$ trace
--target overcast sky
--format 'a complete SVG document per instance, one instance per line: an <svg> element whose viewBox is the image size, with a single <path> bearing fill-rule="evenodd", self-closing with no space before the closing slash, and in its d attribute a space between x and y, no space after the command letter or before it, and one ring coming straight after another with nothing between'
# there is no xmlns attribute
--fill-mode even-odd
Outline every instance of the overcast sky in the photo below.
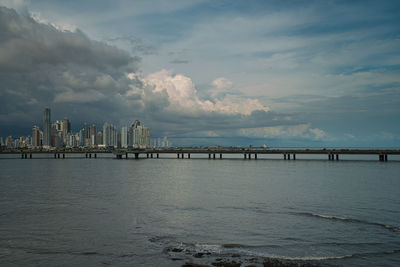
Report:
<svg viewBox="0 0 400 267"><path fill-rule="evenodd" d="M44 107L51 107L53 120L69 117L74 131L80 130L84 122L101 126L106 121L119 127L130 124L137 118L150 129L152 137L168 136L177 145L203 144L293 146L343 146L400 147L400 1L264 1L226 1L178 0L174 1L74 0L0 0L0 107L0 136L30 135L34 123L42 128Z"/></svg>

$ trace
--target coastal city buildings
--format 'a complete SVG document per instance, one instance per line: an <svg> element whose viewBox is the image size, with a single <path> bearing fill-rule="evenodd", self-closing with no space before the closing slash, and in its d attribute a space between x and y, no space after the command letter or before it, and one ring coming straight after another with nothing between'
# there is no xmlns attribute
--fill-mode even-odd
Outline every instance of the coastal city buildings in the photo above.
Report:
<svg viewBox="0 0 400 267"><path fill-rule="evenodd" d="M15 149L22 148L41 149L64 148L71 148L84 147L113 149L118 148L130 149L141 148L139 149L154 147L169 147L171 144L166 137L159 137L151 140L150 129L141 124L139 120L135 120L130 126L124 126L119 129L112 124L105 122L102 127L98 127L95 123L90 126L86 123L83 124L83 128L77 132L73 132L71 126L71 121L66 117L62 120L51 121L51 112L50 108L44 108L42 129L37 125L33 125L31 135L14 138L10 135L4 139L0 136L0 149Z"/></svg>
<svg viewBox="0 0 400 267"><path fill-rule="evenodd" d="M44 112L43 137L43 146L46 147L50 147L51 145L51 121L50 110L49 108L45 108Z"/></svg>

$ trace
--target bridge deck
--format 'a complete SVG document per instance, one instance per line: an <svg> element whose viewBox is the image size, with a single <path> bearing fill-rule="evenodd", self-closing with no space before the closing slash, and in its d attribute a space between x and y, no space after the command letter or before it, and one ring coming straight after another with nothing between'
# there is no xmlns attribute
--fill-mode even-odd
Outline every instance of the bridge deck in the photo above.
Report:
<svg viewBox="0 0 400 267"><path fill-rule="evenodd" d="M4 150L0 151L0 154L112 154L117 155L136 154L283 154L321 154L319 155L328 154L351 155L400 155L400 149L253 149L222 148L214 149L204 149L182 148L174 148L170 149L122 149L110 150L88 149L68 149L46 150L25 149L17 150Z"/></svg>

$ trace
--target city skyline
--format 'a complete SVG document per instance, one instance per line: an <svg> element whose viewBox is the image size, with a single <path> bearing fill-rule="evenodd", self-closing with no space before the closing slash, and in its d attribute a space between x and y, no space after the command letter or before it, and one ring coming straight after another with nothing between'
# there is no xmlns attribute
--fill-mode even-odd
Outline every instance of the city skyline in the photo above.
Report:
<svg viewBox="0 0 400 267"><path fill-rule="evenodd" d="M175 145L192 145L259 146L266 143L271 146L348 147L400 147L400 71L398 60L400 56L398 1L332 1L326 2L304 1L178 1L115 1L111 4L106 1L18 1L0 0L0 24L3 34L0 40L1 97L0 136L22 136L31 132L31 125L42 125L43 107L50 107L53 119L68 117L73 123L72 130L86 122L100 126L103 121L111 121L118 127L130 124L132 116L143 120L156 137L168 136Z"/></svg>
<svg viewBox="0 0 400 267"><path fill-rule="evenodd" d="M134 120L131 126L124 126L119 129L111 123L104 122L102 127L97 128L96 124L91 124L88 128L88 124L84 122L83 127L76 131L72 131L70 120L66 117L62 120L51 121L51 108L45 108L43 114L43 120L42 129L37 125L32 126L31 135L15 136L6 136L5 142L0 136L0 148L14 149L17 148L30 148L34 149L41 148L47 149L56 148L79 148L77 147L94 148L100 147L107 148L151 148L150 129L141 124L139 120ZM167 147L171 144L165 135L162 142L160 137L153 139L153 147Z"/></svg>

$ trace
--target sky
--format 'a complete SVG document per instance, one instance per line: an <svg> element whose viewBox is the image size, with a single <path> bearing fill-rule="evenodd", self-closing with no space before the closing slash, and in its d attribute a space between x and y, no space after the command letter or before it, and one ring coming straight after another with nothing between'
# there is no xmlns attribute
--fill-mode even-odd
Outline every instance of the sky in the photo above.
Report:
<svg viewBox="0 0 400 267"><path fill-rule="evenodd" d="M259 146L265 144L274 147L400 147L400 1L319 1L251 0L247 1L159 0L69 0L0 0L0 136L31 135L32 125L39 125L42 129L44 108L51 107L53 121L69 117L74 131L80 130L85 122L102 126L105 121L122 128L137 119L150 129L152 138L167 136L175 145L192 145Z"/></svg>

